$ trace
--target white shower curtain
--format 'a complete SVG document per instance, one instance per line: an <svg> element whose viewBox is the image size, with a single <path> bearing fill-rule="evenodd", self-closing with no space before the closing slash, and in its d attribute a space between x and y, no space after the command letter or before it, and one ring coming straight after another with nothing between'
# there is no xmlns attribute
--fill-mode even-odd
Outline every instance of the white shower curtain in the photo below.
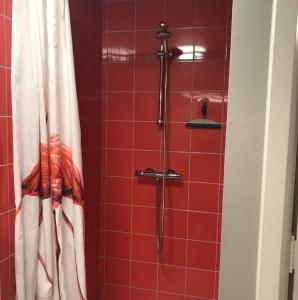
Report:
<svg viewBox="0 0 298 300"><path fill-rule="evenodd" d="M17 294L17 300L33 300L37 299L52 300L58 299L69 300L77 300L86 299L85 265L84 254L83 189L81 166L81 151L80 132L74 71L69 9L68 0L13 0L13 13L12 78L13 116L14 162L16 209L15 247Z"/></svg>

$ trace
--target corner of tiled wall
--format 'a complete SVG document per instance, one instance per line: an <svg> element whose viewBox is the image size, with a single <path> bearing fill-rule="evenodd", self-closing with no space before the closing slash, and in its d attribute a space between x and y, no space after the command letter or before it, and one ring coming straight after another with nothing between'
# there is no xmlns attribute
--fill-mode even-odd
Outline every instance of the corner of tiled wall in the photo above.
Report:
<svg viewBox="0 0 298 300"><path fill-rule="evenodd" d="M7 300L14 299L15 295L14 259L14 220L15 212L13 182L13 161L12 138L12 120L11 97L10 79L11 67L11 26L12 0L0 0L0 238L0 298Z"/></svg>
<svg viewBox="0 0 298 300"><path fill-rule="evenodd" d="M77 88L81 130L83 165L84 184L85 190L85 230L86 235L85 248L86 264L87 286L88 299L99 299L99 276L100 268L99 264L100 226L101 178L101 70L101 8L100 1L93 0L88 2L81 0L70 0L71 18Z"/></svg>

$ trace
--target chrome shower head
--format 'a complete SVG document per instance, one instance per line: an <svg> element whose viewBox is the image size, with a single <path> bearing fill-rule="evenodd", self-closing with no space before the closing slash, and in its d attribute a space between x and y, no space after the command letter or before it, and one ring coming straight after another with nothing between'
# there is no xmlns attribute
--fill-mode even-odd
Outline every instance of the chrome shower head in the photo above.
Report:
<svg viewBox="0 0 298 300"><path fill-rule="evenodd" d="M167 24L163 21L161 21L160 24L160 32L159 30L156 34L156 38L160 40L166 40L171 37L171 33L168 31L168 27Z"/></svg>

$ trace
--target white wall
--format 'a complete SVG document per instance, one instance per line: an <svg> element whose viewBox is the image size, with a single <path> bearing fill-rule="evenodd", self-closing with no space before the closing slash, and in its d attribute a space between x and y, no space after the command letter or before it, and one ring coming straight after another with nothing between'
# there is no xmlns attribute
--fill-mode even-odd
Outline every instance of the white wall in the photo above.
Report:
<svg viewBox="0 0 298 300"><path fill-rule="evenodd" d="M293 163L295 143L290 144L296 131L289 119L295 119L295 109L292 104L292 86L297 10L297 0L234 0L233 15L228 117L225 173L220 283L220 300L284 300L286 290L279 287L286 286L287 272L285 256L286 247L282 247L283 233L289 231L289 219L286 214L290 207L293 178ZM283 279L283 285L278 283Z"/></svg>

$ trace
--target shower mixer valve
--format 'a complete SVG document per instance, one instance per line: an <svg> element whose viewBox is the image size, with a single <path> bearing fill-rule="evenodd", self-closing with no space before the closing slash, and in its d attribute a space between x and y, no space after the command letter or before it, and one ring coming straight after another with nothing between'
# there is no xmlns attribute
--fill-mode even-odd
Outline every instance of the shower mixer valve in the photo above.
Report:
<svg viewBox="0 0 298 300"><path fill-rule="evenodd" d="M163 176L165 179L174 180L181 179L181 174L175 172L177 171L169 169L165 173L161 172L157 172L153 169L152 168L148 168L143 171L137 170L135 172L135 176L139 177L143 177L154 178L158 180L161 179L163 179Z"/></svg>

